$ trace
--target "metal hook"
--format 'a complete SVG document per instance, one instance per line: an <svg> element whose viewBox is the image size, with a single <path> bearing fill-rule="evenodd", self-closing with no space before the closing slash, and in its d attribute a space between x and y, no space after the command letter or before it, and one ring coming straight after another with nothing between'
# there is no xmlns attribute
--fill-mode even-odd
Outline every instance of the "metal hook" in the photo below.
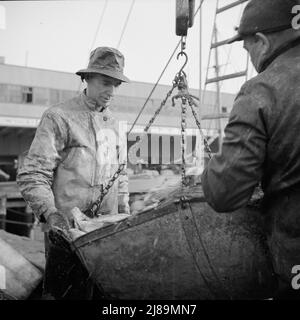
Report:
<svg viewBox="0 0 300 320"><path fill-rule="evenodd" d="M188 61L188 57L186 53L182 51L180 52L179 52L177 56L177 61L179 58L179 56L184 55L186 60L185 61L184 65L182 66L179 72L179 75L183 70L185 66L186 66Z"/></svg>

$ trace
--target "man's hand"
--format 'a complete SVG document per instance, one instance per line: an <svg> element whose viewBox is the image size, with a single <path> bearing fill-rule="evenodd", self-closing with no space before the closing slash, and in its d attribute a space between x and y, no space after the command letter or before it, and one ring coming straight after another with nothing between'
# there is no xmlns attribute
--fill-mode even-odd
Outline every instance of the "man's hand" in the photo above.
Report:
<svg viewBox="0 0 300 320"><path fill-rule="evenodd" d="M70 224L68 220L64 215L57 211L56 212L50 213L50 214L47 218L47 223L50 229L51 229L54 231L58 230L57 229L61 230L65 233L69 233L68 232L71 227Z"/></svg>
<svg viewBox="0 0 300 320"><path fill-rule="evenodd" d="M129 196L128 193L123 193L125 194L119 194L118 197L118 213L123 213L130 214L129 200Z"/></svg>

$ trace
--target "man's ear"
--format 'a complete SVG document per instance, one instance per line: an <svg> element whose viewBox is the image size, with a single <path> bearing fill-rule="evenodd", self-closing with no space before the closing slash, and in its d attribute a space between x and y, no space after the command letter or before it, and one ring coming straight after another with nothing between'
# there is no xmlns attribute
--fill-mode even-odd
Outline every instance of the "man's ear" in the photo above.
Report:
<svg viewBox="0 0 300 320"><path fill-rule="evenodd" d="M267 36L262 33L259 32L255 34L256 38L256 41L260 41L261 43L261 52L262 56L263 56L267 55L270 51L271 47L271 43Z"/></svg>

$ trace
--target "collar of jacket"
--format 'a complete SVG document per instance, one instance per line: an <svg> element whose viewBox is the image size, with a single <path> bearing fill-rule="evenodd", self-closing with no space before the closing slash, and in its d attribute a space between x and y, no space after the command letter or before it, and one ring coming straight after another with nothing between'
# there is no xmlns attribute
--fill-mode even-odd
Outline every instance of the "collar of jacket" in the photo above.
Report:
<svg viewBox="0 0 300 320"><path fill-rule="evenodd" d="M91 111L102 112L107 109L97 104L97 102L93 99L87 96L86 94L86 90L85 88L81 94L81 97L84 105L88 107L87 108Z"/></svg>
<svg viewBox="0 0 300 320"><path fill-rule="evenodd" d="M292 48L293 48L300 44L300 37L286 44L284 44L277 48L269 58L265 60L261 67L260 68L259 73L260 73L266 70L267 68L276 58Z"/></svg>

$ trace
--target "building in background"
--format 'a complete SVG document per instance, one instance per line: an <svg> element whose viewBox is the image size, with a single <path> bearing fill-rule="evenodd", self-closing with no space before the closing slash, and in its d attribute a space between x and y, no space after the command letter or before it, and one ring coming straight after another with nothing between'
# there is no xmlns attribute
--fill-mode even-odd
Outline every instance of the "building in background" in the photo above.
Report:
<svg viewBox="0 0 300 320"><path fill-rule="evenodd" d="M43 113L50 106L73 97L83 88L79 77L71 73L48 70L5 64L4 58L0 57L0 168L10 176L10 180L15 180L17 164L29 148L35 133L36 128ZM171 151L170 159L171 163L180 157L180 110L179 101L174 108L170 99L153 125L146 149L148 163L160 163L170 156L167 154ZM152 83L132 82L128 84L123 84L118 91L111 108L117 119L127 121L129 129L153 87ZM150 100L132 132L128 142L128 148L132 145L138 134L142 132L144 127L167 94L171 86L159 85ZM215 92L206 92L204 105L200 111L202 116L213 114L215 109ZM222 112L226 114L230 112L235 95L227 94L222 94ZM218 120L202 121L204 127L214 139L218 133ZM189 135L191 148L190 155L195 147L195 134L196 126L191 116L187 122L189 128L193 129ZM191 94L199 96L198 90L190 89ZM162 147L162 142L167 141L168 148ZM224 128L227 120L223 118L222 124Z"/></svg>
<svg viewBox="0 0 300 320"><path fill-rule="evenodd" d="M12 233L33 237L36 221L30 209L23 200L15 182L17 170L31 144L37 127L44 111L51 106L75 96L84 88L77 74L5 64L5 59L0 56L0 228ZM180 173L181 149L180 125L181 111L178 99L173 107L170 99L169 100L152 126L150 132L137 153L137 164L128 163L130 177L129 190L132 202L141 194L165 181L165 174ZM132 82L128 84L123 84L118 90L111 108L116 118L121 121L127 121L127 129L130 129L153 87L152 83ZM135 142L172 86L159 85L155 91L127 140L127 149ZM227 122L226 118L221 121L221 129L219 120L205 120L201 122L205 132L210 138L210 145L215 151L218 147L218 137ZM196 139L197 128L190 114L187 123L187 156L194 164L196 156L195 150L199 150ZM204 119L210 119L216 108L216 93L206 91L204 104L200 111ZM222 94L222 104L221 113L225 114L229 113L233 104L234 96L230 94ZM191 94L199 96L198 90L190 89ZM176 174L167 179L179 179ZM141 168L147 169L139 175ZM160 165L166 163L171 165Z"/></svg>

